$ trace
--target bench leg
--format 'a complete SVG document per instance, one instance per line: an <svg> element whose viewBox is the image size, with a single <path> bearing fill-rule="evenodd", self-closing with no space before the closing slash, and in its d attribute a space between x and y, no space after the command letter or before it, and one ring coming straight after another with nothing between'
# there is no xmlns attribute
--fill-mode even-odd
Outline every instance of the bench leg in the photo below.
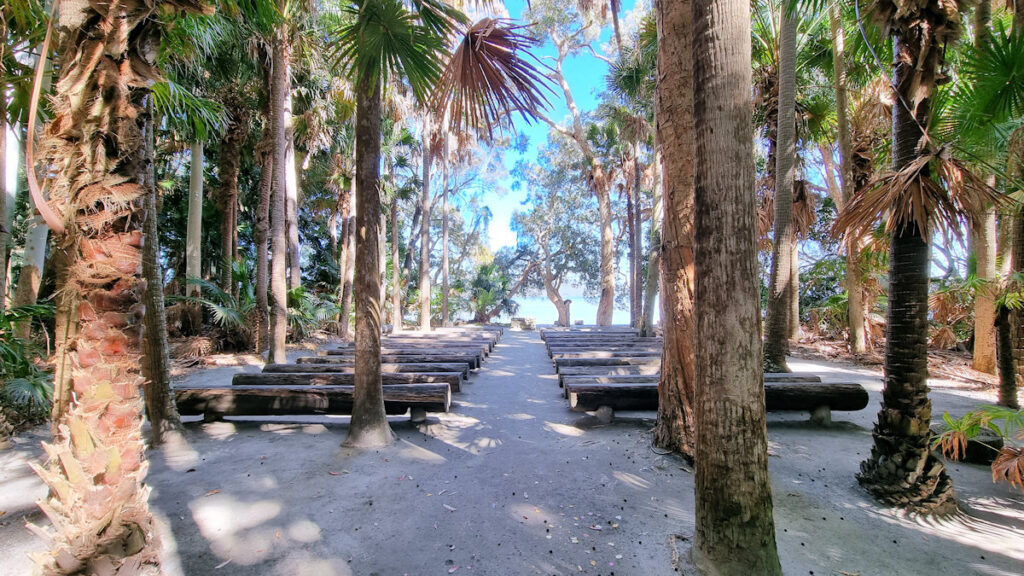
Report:
<svg viewBox="0 0 1024 576"><path fill-rule="evenodd" d="M609 406L600 406L595 412L595 416L601 423L606 424L611 422L614 416L614 410Z"/></svg>
<svg viewBox="0 0 1024 576"><path fill-rule="evenodd" d="M811 423L820 426L829 426L831 423L831 411L829 406L825 405L826 406L820 406L812 410L810 419Z"/></svg>
<svg viewBox="0 0 1024 576"><path fill-rule="evenodd" d="M206 423L219 422L224 420L224 415L216 412L208 411L204 411L203 416L203 422Z"/></svg>
<svg viewBox="0 0 1024 576"><path fill-rule="evenodd" d="M416 424L422 423L426 421L426 409L418 407L414 407L410 409L411 417L411 423Z"/></svg>

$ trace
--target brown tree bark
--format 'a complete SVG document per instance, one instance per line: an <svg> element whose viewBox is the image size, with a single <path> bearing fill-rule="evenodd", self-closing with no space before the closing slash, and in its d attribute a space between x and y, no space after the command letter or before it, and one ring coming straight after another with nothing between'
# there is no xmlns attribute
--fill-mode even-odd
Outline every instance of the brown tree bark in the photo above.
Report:
<svg viewBox="0 0 1024 576"><path fill-rule="evenodd" d="M662 183L664 198L663 240L661 248L662 283L662 322L664 337L657 423L654 432L654 445L677 452L692 460L695 454L693 409L695 377L694 339L695 333L693 265L694 261L694 163L692 20L692 4L690 0L657 0L657 8L659 81L656 96L657 137L664 151L672 151L663 155Z"/></svg>
<svg viewBox="0 0 1024 576"><path fill-rule="evenodd" d="M261 354L270 350L270 341L269 302L268 298L269 286L269 227L273 172L273 155L271 151L270 125L266 125L260 143L257 147L257 154L261 163L261 176L258 201L253 232L256 256L255 287L256 311L256 351Z"/></svg>
<svg viewBox="0 0 1024 576"><path fill-rule="evenodd" d="M352 417L344 445L364 448L377 447L390 444L394 439L385 414L381 375L381 315L378 237L379 233L381 208L379 190L381 141L381 79L374 77L372 88L361 81L358 85L356 139L356 175L355 258L359 272L356 277L355 296L355 374Z"/></svg>
<svg viewBox="0 0 1024 576"><path fill-rule="evenodd" d="M734 575L782 575L775 539L771 487L768 472L764 392L759 331L759 298L755 237L756 217L752 139L750 133L752 115L750 5L746 0L693 0L693 55L695 96L694 100L695 166L695 230L696 392L694 405L696 437L696 528L693 557L698 569L707 574ZM665 158L681 153L665 144Z"/></svg>
<svg viewBox="0 0 1024 576"><path fill-rule="evenodd" d="M218 172L220 183L220 192L218 196L221 212L221 266L220 283L223 290L230 294L234 294L232 270L237 254L238 183L241 163L241 148L248 131L248 112L240 97L235 94L230 94L225 97L225 105L230 114L230 123L220 143Z"/></svg>
<svg viewBox="0 0 1024 576"><path fill-rule="evenodd" d="M271 202L271 216L270 323L269 361L273 363L286 363L287 311L287 257L288 249L286 219L287 190L286 185L287 133L285 123L285 107L290 84L288 74L290 54L284 25L275 34L272 49L270 115L273 164Z"/></svg>

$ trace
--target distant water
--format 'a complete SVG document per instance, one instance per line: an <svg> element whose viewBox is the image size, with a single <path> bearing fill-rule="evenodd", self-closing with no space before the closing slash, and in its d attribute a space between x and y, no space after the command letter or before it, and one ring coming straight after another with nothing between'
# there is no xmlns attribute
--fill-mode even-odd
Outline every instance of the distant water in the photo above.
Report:
<svg viewBox="0 0 1024 576"><path fill-rule="evenodd" d="M515 298L514 300L520 305L516 317L533 317L537 324L552 324L557 321L557 311L552 303L545 297ZM591 302L580 298L573 298L570 310L572 323L582 319L585 325L591 325L595 324L598 306L596 301ZM613 316L613 324L629 324L629 311L625 309L615 309ZM660 316L657 303L654 316L655 322L659 320ZM503 323L509 322L509 318L504 315L497 320Z"/></svg>

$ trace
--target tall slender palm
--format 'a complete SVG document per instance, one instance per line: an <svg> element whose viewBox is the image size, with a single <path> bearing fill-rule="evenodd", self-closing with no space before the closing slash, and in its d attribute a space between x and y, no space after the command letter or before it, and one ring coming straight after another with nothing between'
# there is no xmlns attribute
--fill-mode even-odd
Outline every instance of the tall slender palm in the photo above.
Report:
<svg viewBox="0 0 1024 576"><path fill-rule="evenodd" d="M796 288L793 283L793 249L795 241L792 218L792 202L796 151L795 116L796 92L797 15L788 2L782 2L780 6L779 58L778 77L779 84L775 174L774 235L767 312L765 323L764 360L766 370L773 372L789 372L785 357L788 353L791 321L790 301Z"/></svg>
<svg viewBox="0 0 1024 576"><path fill-rule="evenodd" d="M385 417L380 372L381 309L378 241L381 223L380 176L382 86L390 76L404 75L418 99L424 102L435 84L435 102L440 109L448 109L456 131L462 124L489 130L514 110L529 116L542 102L538 94L539 74L518 52L533 41L519 29L487 18L465 29L466 17L443 2L421 1L407 5L399 0L356 0L343 8L353 19L338 30L337 41L340 60L349 66L356 86L357 100L356 151L356 264L359 270L355 288L355 384L353 414L345 444L358 447L379 446L392 442L392 433ZM462 37L449 57L444 48L448 35L461 29Z"/></svg>
<svg viewBox="0 0 1024 576"><path fill-rule="evenodd" d="M139 369L143 277L142 264L144 197L153 183L147 168L145 147L152 121L147 108L151 85L159 78L155 62L162 10L201 10L192 0L177 0L165 2L79 5L77 10L60 12L58 49L60 77L54 102L55 116L47 131L48 162L57 169L50 195L64 216L62 245L70 248L72 259L67 287L74 295L81 328L68 347L73 366L74 400L59 422L54 440L45 446L52 464L35 468L52 489L42 507L59 531L49 534L52 554L39 557L40 571L47 574L94 573L121 574L159 574L159 552L147 503L148 491L141 482L147 470L141 438L142 405Z"/></svg>
<svg viewBox="0 0 1024 576"><path fill-rule="evenodd" d="M924 513L945 512L955 508L952 481L946 473L941 457L931 449L931 404L928 394L927 344L930 231L937 224L958 231L960 217L979 214L987 203L999 201L994 191L946 161L943 150L936 150L924 128L930 123L933 96L942 70L945 46L958 36L960 25L959 5L935 0L923 4L898 0L878 3L877 14L894 38L894 70L892 84L896 100L892 112L892 159L894 172L872 189L854 198L836 223L846 229L870 227L884 211L888 213L887 230L890 235L889 308L886 331L883 402L873 431L874 443L870 457L861 464L860 483L880 501ZM941 183L930 176L933 168Z"/></svg>
<svg viewBox="0 0 1024 576"><path fill-rule="evenodd" d="M696 437L696 529L693 558L702 573L782 575L775 540L772 498L768 472L764 393L762 374L755 235L754 163L750 128L752 115L750 5L746 0L695 0L693 4L693 36L694 90L695 238L696 392L694 405ZM665 157L683 153L665 144ZM660 73L675 73L674 67Z"/></svg>

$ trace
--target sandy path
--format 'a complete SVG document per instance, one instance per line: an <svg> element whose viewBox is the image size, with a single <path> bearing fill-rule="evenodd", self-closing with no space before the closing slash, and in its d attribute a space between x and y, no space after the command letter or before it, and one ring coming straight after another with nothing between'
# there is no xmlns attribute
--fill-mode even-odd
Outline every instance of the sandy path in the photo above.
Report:
<svg viewBox="0 0 1024 576"><path fill-rule="evenodd" d="M187 574L311 574L322 575L545 574L672 575L672 534L692 534L692 476L675 457L654 454L649 445L653 413L634 414L609 426L595 426L591 418L569 412L537 333L506 332L501 344L455 399L452 414L432 415L427 424L414 428L404 417L391 420L398 442L384 450L360 453L340 448L346 429L346 418L309 418L299 422L190 423L187 450L167 448L152 454L153 507L170 529L164 536L169 569ZM952 468L960 500L971 515L942 522L908 519L873 505L853 479L859 460L867 453L880 385L876 373L831 364L794 361L793 369L823 372L827 378L862 381L873 393L871 408L854 414L836 414L837 425L825 430L809 426L804 415L770 415L769 430L778 540L786 574L1024 574L1024 500L1019 492L991 484L986 468L953 464ZM22 467L36 438L30 438L16 450L1 454L0 496L15 482L21 499L8 505L18 511L0 519L0 575L27 573L23 553L41 545L19 525L42 488ZM935 391L936 410L969 408L978 402L966 395ZM221 381L231 369L196 373L189 380Z"/></svg>

